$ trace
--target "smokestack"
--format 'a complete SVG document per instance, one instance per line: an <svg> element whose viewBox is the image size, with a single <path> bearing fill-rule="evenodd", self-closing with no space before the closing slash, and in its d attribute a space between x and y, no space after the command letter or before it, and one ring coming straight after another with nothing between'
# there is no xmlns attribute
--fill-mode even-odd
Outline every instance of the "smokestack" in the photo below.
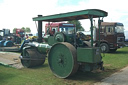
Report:
<svg viewBox="0 0 128 85"><path fill-rule="evenodd" d="M38 21L38 43L41 43L42 41L42 21ZM42 15L38 15L38 17L42 17Z"/></svg>

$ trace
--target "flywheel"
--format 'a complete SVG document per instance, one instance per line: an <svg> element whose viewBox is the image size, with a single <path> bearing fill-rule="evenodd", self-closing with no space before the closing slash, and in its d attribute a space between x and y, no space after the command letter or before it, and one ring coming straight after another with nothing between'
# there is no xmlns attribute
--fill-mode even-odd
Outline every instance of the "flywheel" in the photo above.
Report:
<svg viewBox="0 0 128 85"><path fill-rule="evenodd" d="M64 42L65 41L65 37L64 33L61 32L57 32L54 36L55 43L56 42Z"/></svg>

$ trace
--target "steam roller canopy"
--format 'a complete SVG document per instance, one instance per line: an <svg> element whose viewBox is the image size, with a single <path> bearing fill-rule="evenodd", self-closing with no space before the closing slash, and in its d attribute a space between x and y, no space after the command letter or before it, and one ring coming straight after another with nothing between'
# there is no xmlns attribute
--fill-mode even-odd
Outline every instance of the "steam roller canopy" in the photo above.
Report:
<svg viewBox="0 0 128 85"><path fill-rule="evenodd" d="M36 49L26 49L24 56L21 58L21 62L23 66L28 67L32 67L42 65L45 61L45 56L44 55L39 53Z"/></svg>
<svg viewBox="0 0 128 85"><path fill-rule="evenodd" d="M54 74L55 75L60 78L66 78L70 76L76 72L78 68L76 53L76 50L74 46L68 43L64 42L62 43L58 43L56 44L50 49L48 57L48 60L50 68Z"/></svg>

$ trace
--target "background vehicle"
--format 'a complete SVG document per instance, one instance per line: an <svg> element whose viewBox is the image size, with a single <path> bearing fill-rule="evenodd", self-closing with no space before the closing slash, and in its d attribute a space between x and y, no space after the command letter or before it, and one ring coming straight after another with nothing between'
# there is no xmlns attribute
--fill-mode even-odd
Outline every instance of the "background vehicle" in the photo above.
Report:
<svg viewBox="0 0 128 85"><path fill-rule="evenodd" d="M21 42L24 36L24 31L21 29L16 29L16 33L10 33L10 30L8 29L2 29L4 30L0 30L0 38L1 42L0 40L0 46L3 47L3 46L6 47L11 47L15 44L21 44Z"/></svg>
<svg viewBox="0 0 128 85"><path fill-rule="evenodd" d="M25 34L24 30L20 29L16 29L16 36L22 38L26 35Z"/></svg>
<svg viewBox="0 0 128 85"><path fill-rule="evenodd" d="M14 45L11 39L12 39L12 34L11 34L9 29L4 29L0 30L0 47L10 47Z"/></svg>
<svg viewBox="0 0 128 85"><path fill-rule="evenodd" d="M94 46L98 45L98 43L99 37L100 39L100 43L101 51L104 52L114 52L119 48L123 47L125 45L124 42L125 41L124 28L123 24L118 22L101 22L100 32L100 38L99 36L99 30L98 28L94 28L93 34L94 32L93 39L95 43ZM92 37L90 36L91 32L92 31L88 31L86 32L82 32L85 36L89 36Z"/></svg>
<svg viewBox="0 0 128 85"><path fill-rule="evenodd" d="M63 34L64 38L67 38L65 39L69 41L69 39L71 40L70 41L71 43L73 39L71 39L69 37L71 37L73 32L74 32L75 26L74 24L66 23L48 23L50 24L46 24L45 29L45 35L47 35L43 37L46 42L49 36L54 36L57 34L55 33L61 32L65 34L68 34L68 37L64 36ZM52 41L53 40L54 43L54 39L51 40ZM53 44L53 43L52 42L52 44Z"/></svg>
<svg viewBox="0 0 128 85"><path fill-rule="evenodd" d="M107 52L114 52L119 48L120 48L124 46L125 37L124 32L124 27L122 23L116 22L102 22L101 25L100 34L100 44L102 51ZM99 37L96 37L96 41L97 39L98 41ZM98 29L97 31L97 36L98 34Z"/></svg>
<svg viewBox="0 0 128 85"><path fill-rule="evenodd" d="M19 28L19 30L17 27L16 32L17 33L13 33L13 42L16 44L21 44L21 40L22 41L24 36L25 36L24 30L23 30Z"/></svg>
<svg viewBox="0 0 128 85"><path fill-rule="evenodd" d="M42 65L45 61L46 56L48 55L48 62L51 70L54 74L56 76L60 78L66 78L72 75L77 72L78 68L79 69L83 71L91 71L96 69L100 69L103 70L103 63L99 45L96 47L93 46L93 18L98 18L99 28L100 26L100 24L103 18L101 19L99 18L103 17L106 17L108 13L102 10L94 9L87 9L89 10L84 10L72 12L65 13L47 16L44 16L38 15L38 17L33 18L34 21L38 21L38 42L28 43L25 46L22 51L20 58L23 65L23 66L27 67L31 67L35 66ZM53 36L53 32L48 36L47 42L42 42L42 21L54 22L67 21L71 20L75 20L75 19L79 20L80 19L89 19L89 20L91 23L91 42L83 41L81 38L81 34L79 34L77 35L75 27L66 27L60 26L57 30L55 29L56 32ZM50 33L49 30L53 31L51 27L47 32L48 33ZM68 24L63 24L66 25L70 25ZM44 35L47 36L47 35L48 34Z"/></svg>

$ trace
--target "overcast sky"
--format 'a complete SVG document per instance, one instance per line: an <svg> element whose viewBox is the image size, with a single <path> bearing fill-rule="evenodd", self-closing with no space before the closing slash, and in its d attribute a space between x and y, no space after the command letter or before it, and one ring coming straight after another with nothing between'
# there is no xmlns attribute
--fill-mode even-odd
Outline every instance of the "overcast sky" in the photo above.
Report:
<svg viewBox="0 0 128 85"><path fill-rule="evenodd" d="M36 26L34 21L32 21L32 18L35 17L40 14L44 16L49 15L61 13L76 11L80 10L91 9L100 9L108 12L108 16L104 18L104 21L116 22L120 22L124 24L125 30L128 30L128 11L127 4L128 6L127 0L0 0L0 29L7 28L11 30L14 28L30 27L33 33L37 32L36 31ZM83 23L83 21L81 22L83 26L83 27L88 23Z"/></svg>

